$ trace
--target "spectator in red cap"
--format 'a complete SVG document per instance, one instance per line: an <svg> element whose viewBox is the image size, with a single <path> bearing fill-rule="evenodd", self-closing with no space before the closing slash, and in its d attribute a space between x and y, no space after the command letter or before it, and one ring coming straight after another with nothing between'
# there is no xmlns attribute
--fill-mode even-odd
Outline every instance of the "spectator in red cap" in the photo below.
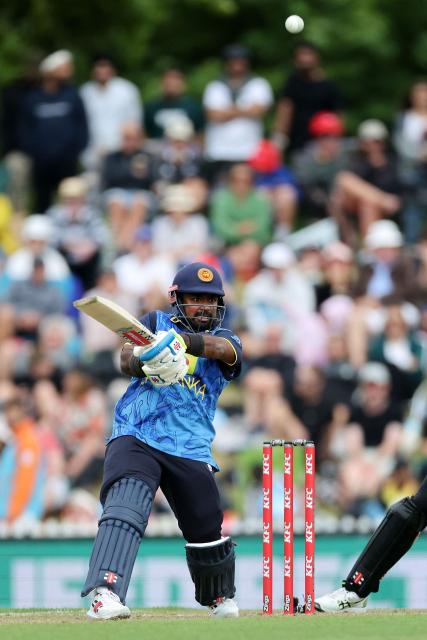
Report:
<svg viewBox="0 0 427 640"><path fill-rule="evenodd" d="M341 117L332 112L322 111L314 115L309 122L309 130L313 140L294 156L294 167L297 180L303 191L303 197L302 206L308 213L310 217L319 218L325 217L329 212L329 197L337 174L345 168L347 161L349 143L343 138L344 132L344 125Z"/></svg>
<svg viewBox="0 0 427 640"><path fill-rule="evenodd" d="M254 178L255 186L263 190L269 198L272 204L275 219L274 223L275 227L274 234L275 239L283 239L292 228L298 203L299 192L293 172L282 164L281 155L277 146L271 140L261 140L255 152L249 159L249 164L254 171Z"/></svg>
<svg viewBox="0 0 427 640"><path fill-rule="evenodd" d="M309 131L312 137L329 136L334 136L341 137L344 133L344 127L341 118L333 112L322 111L315 114L309 122Z"/></svg>

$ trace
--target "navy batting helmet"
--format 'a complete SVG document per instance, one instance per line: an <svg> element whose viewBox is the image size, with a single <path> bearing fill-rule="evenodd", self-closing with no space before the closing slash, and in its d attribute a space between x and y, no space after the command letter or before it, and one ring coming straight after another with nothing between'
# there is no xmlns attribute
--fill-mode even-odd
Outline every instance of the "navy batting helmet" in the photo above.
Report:
<svg viewBox="0 0 427 640"><path fill-rule="evenodd" d="M209 327L209 331L221 325L225 312L225 306L223 300L224 292L222 280L219 273L215 268L208 264L200 262L195 262L187 265L180 269L176 274L168 292L170 304L175 308L177 317L189 328L194 331L195 327L187 317L185 310L188 305L183 304L182 294L210 294L218 297L218 302L215 306L216 312Z"/></svg>

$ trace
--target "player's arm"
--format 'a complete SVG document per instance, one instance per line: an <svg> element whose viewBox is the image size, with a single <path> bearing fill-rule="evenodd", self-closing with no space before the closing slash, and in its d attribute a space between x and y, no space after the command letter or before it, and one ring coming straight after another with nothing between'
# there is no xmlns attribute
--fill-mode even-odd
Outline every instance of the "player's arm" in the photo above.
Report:
<svg viewBox="0 0 427 640"><path fill-rule="evenodd" d="M209 358L219 360L231 366L236 363L238 356L236 349L231 341L223 337L218 336L184 333L181 335L187 347L187 353L196 356Z"/></svg>
<svg viewBox="0 0 427 640"><path fill-rule="evenodd" d="M216 359L221 361L231 366L236 363L238 356L236 350L231 341L227 340L226 338L208 335L194 334L185 334L180 334L186 345L188 353L195 356ZM134 355L134 345L126 342L122 348L120 364L122 373L134 377L144 377L145 375L141 367L141 359Z"/></svg>
<svg viewBox="0 0 427 640"><path fill-rule="evenodd" d="M222 123L227 122L239 116L238 110L234 105L220 109L207 109L206 112L208 121L216 123Z"/></svg>
<svg viewBox="0 0 427 640"><path fill-rule="evenodd" d="M252 104L251 106L243 107L237 107L238 114L242 117L253 118L259 118L263 116L269 109L269 105L257 104Z"/></svg>

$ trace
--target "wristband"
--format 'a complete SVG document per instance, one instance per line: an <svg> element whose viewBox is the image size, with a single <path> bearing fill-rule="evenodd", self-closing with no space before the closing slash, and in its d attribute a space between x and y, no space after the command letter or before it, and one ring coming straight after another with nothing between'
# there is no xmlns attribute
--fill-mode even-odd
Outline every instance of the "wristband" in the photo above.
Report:
<svg viewBox="0 0 427 640"><path fill-rule="evenodd" d="M192 355L197 356L204 356L204 349L205 345L203 336L199 334L191 333L182 334L187 344L187 352Z"/></svg>

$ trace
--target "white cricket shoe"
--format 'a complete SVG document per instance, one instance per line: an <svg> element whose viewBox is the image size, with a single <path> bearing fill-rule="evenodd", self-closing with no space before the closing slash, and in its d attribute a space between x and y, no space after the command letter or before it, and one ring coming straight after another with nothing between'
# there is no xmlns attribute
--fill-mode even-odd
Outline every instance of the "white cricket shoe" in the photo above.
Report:
<svg viewBox="0 0 427 640"><path fill-rule="evenodd" d="M105 587L98 587L92 592L93 598L87 614L91 619L101 620L125 618L131 617L130 611L128 607L122 604L119 597L109 589Z"/></svg>
<svg viewBox="0 0 427 640"><path fill-rule="evenodd" d="M366 611L368 597L361 598L358 594L352 591L349 591L343 587L342 587L330 593L315 599L315 610L320 612L335 613L344 612L349 610L362 613Z"/></svg>
<svg viewBox="0 0 427 640"><path fill-rule="evenodd" d="M220 597L216 599L213 605L209 607L210 613L211 616L219 618L235 618L239 617L239 610L236 601L233 599Z"/></svg>

